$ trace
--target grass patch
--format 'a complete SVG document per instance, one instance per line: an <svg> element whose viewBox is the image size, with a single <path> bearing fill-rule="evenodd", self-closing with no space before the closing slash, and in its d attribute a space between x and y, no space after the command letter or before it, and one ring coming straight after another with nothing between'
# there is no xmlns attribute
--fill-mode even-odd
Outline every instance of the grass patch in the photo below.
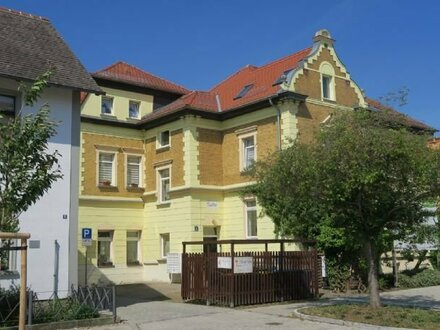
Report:
<svg viewBox="0 0 440 330"><path fill-rule="evenodd" d="M417 308L390 306L384 306L378 309L374 309L366 304L340 304L336 305L311 307L300 310L305 314L342 320L384 326L423 329L440 329L440 312L436 311Z"/></svg>

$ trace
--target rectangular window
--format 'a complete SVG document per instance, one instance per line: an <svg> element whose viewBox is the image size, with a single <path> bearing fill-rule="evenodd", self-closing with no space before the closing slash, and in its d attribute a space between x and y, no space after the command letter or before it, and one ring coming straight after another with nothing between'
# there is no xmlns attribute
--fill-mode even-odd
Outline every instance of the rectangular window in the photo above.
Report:
<svg viewBox="0 0 440 330"><path fill-rule="evenodd" d="M133 188L140 187L142 186L141 181L141 173L142 157L140 156L133 156L129 155L128 157L127 155L127 186Z"/></svg>
<svg viewBox="0 0 440 330"><path fill-rule="evenodd" d="M331 91L332 86L331 85L332 81L332 77L323 75L322 78L322 94L324 99L329 99L329 100L333 99L332 96L332 89Z"/></svg>
<svg viewBox="0 0 440 330"><path fill-rule="evenodd" d="M245 205L246 225L246 234L247 238L256 238L257 236L257 211L256 202L257 201L254 200L250 201L245 201Z"/></svg>
<svg viewBox="0 0 440 330"><path fill-rule="evenodd" d="M255 161L255 145L254 136L249 136L251 137L244 138L242 139L243 149L243 164L242 168L243 170L251 166Z"/></svg>
<svg viewBox="0 0 440 330"><path fill-rule="evenodd" d="M110 115L113 113L113 98L102 96L101 109L101 114L105 114Z"/></svg>
<svg viewBox="0 0 440 330"><path fill-rule="evenodd" d="M166 169L158 170L159 199L161 203L165 203L169 201L170 199L169 193L170 189L170 169L168 168L164 168Z"/></svg>
<svg viewBox="0 0 440 330"><path fill-rule="evenodd" d="M139 259L139 253L140 231L127 231L127 257L126 255L127 261L127 265L138 265L140 264Z"/></svg>
<svg viewBox="0 0 440 330"><path fill-rule="evenodd" d="M135 119L139 119L139 112L140 102L134 101L129 101L129 118Z"/></svg>
<svg viewBox="0 0 440 330"><path fill-rule="evenodd" d="M98 267L102 267L111 266L113 265L112 258L112 249L113 235L113 231L98 231Z"/></svg>
<svg viewBox="0 0 440 330"><path fill-rule="evenodd" d="M100 152L99 155L99 165L98 169L99 173L98 178L99 185L106 186L115 186L115 180L114 176L115 172L115 154L113 153L106 153Z"/></svg>
<svg viewBox="0 0 440 330"><path fill-rule="evenodd" d="M15 112L15 98L11 96L4 95L0 95L0 112Z"/></svg>
<svg viewBox="0 0 440 330"><path fill-rule="evenodd" d="M166 258L168 254L170 251L170 234L168 233L164 234L162 234L160 235L161 245L161 258Z"/></svg>
<svg viewBox="0 0 440 330"><path fill-rule="evenodd" d="M0 272L3 271L16 271L17 269L17 251L9 249L18 246L18 241L16 240L0 240Z"/></svg>
<svg viewBox="0 0 440 330"><path fill-rule="evenodd" d="M164 131L160 133L158 139L158 143L157 147L159 148L168 147L170 144L170 131Z"/></svg>

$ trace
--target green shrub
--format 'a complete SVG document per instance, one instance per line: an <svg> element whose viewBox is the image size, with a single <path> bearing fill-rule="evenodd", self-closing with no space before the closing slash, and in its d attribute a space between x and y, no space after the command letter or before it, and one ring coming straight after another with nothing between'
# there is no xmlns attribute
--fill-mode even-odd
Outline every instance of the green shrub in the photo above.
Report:
<svg viewBox="0 0 440 330"><path fill-rule="evenodd" d="M398 286L401 288L413 288L440 285L440 271L432 269L424 269L424 270L415 274L401 273L398 279Z"/></svg>
<svg viewBox="0 0 440 330"><path fill-rule="evenodd" d="M10 326L18 324L19 312L19 299L20 291L19 287L12 287L7 290L0 287L0 313L4 318L9 315L8 319L4 322L0 322L0 326Z"/></svg>
<svg viewBox="0 0 440 330"><path fill-rule="evenodd" d="M394 287L394 275L392 274L380 274L379 277L379 286L380 290L385 290Z"/></svg>
<svg viewBox="0 0 440 330"><path fill-rule="evenodd" d="M34 317L33 323L44 323L61 321L76 320L86 319L99 317L99 313L94 310L93 308L86 304L82 304L77 300L73 298L67 298L65 299L55 299L53 300L40 302L35 306L34 313L35 319Z"/></svg>

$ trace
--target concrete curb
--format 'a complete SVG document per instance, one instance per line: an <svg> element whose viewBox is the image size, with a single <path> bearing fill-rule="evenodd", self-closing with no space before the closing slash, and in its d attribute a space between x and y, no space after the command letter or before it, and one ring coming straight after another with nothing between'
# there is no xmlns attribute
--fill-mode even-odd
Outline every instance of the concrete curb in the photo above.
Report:
<svg viewBox="0 0 440 330"><path fill-rule="evenodd" d="M114 316L102 315L98 318L78 320L73 320L57 322L36 324L32 325L26 325L25 328L29 330L44 330L65 329L85 327L90 327L107 325L115 323L113 317ZM3 330L18 330L18 325L13 327L9 327L1 328Z"/></svg>
<svg viewBox="0 0 440 330"><path fill-rule="evenodd" d="M391 330L415 330L410 328L401 328L381 326L362 323L355 322L323 317L316 316L304 314L299 311L313 306L300 307L293 310L293 314L300 319L314 322L325 323L336 325L341 325L351 327L358 329L366 329L386 330L384 329ZM324 306L340 304L342 302L331 302L327 303L321 304L318 306Z"/></svg>

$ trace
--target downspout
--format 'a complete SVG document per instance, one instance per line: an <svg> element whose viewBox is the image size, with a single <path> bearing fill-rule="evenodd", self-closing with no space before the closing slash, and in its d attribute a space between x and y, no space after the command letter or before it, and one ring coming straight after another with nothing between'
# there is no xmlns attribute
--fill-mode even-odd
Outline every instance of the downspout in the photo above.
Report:
<svg viewBox="0 0 440 330"><path fill-rule="evenodd" d="M277 138L278 150L281 150L281 115L281 111L277 105L273 103L272 98L269 98L269 102L272 107L274 107L277 112Z"/></svg>

